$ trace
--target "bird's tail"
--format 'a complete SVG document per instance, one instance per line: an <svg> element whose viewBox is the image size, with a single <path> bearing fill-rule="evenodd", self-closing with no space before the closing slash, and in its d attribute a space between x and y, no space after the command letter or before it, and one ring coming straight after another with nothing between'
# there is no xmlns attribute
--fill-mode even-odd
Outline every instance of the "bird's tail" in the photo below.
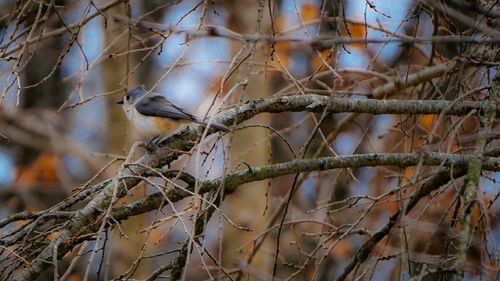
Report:
<svg viewBox="0 0 500 281"><path fill-rule="evenodd" d="M220 131L227 132L229 132L230 128L226 126L219 123L213 122L214 123L210 123L210 127L216 129ZM204 126L207 126L208 123L203 121L198 118L194 117L193 119L195 122L200 124Z"/></svg>
<svg viewBox="0 0 500 281"><path fill-rule="evenodd" d="M230 128L226 126L218 123L211 123L210 126L212 128L214 128L221 131L225 132L229 132ZM206 125L205 123L204 125Z"/></svg>

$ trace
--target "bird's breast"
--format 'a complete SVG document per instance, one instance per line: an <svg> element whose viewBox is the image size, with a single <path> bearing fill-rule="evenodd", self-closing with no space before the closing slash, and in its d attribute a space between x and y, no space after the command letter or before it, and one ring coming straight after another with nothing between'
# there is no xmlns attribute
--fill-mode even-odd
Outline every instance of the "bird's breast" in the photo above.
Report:
<svg viewBox="0 0 500 281"><path fill-rule="evenodd" d="M138 131L141 134L145 136L162 136L167 135L172 133L180 127L184 122L177 122L177 121L162 117L148 116L142 114L134 110L132 118L134 126Z"/></svg>

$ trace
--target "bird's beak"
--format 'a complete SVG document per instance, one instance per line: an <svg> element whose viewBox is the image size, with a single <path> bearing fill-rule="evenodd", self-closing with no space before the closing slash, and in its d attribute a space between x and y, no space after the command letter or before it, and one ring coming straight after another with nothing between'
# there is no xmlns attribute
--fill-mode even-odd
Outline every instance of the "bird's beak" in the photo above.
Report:
<svg viewBox="0 0 500 281"><path fill-rule="evenodd" d="M123 100L119 100L115 103L118 104L123 104L124 103Z"/></svg>

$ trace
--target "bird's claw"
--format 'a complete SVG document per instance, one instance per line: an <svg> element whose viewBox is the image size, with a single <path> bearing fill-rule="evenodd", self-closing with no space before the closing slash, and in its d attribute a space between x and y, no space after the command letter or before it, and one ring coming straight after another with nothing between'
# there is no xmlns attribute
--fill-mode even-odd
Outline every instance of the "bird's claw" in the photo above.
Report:
<svg viewBox="0 0 500 281"><path fill-rule="evenodd" d="M153 152L159 148L162 141L162 137L160 136L156 136L149 140L150 141L145 142L144 146L149 152Z"/></svg>

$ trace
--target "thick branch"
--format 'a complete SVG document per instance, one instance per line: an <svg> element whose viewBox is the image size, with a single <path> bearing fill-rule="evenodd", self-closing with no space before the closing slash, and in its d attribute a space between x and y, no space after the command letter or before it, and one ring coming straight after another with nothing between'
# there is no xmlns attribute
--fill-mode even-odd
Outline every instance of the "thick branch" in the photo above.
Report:
<svg viewBox="0 0 500 281"><path fill-rule="evenodd" d="M463 208L461 221L461 225L456 264L457 280L463 280L465 273L464 269L468 251L471 226L472 209L477 199L477 195L481 173L484 168L484 153L487 142L487 138L484 136L480 136L477 142L475 151L468 167L467 181L465 187ZM500 76L497 72L497 75L493 81L493 86L490 92L490 97L485 103L485 111L484 116L482 119L483 127L482 131L486 134L490 133L494 125L496 115L495 108L498 104L500 100Z"/></svg>
<svg viewBox="0 0 500 281"><path fill-rule="evenodd" d="M483 103L471 101L455 103L451 101L435 100L388 100L362 99L356 100L345 98L336 98L329 101L329 97L317 95L295 95L291 96L281 96L252 101L236 109L229 110L217 119L229 125L238 112L237 122L251 118L257 114L263 112L275 113L288 111L295 112L299 112L306 111L319 113L324 111L325 107L328 105L327 111L334 113L341 113L350 112L354 113L383 114L440 114L464 116L473 110L483 111ZM495 109L496 113L500 113L500 108L498 105Z"/></svg>
<svg viewBox="0 0 500 281"><path fill-rule="evenodd" d="M458 168L467 166L472 156L454 155L442 153L432 153L420 156L408 153L397 153L391 154L382 153L378 154L373 154L355 155L299 160L259 167L254 167L244 170L231 173L224 178L224 182L226 194L234 192L238 186L250 182L303 172L320 171L343 168L355 168L381 166L394 166L402 168L412 166L416 166L421 159L423 165L443 165L447 167L453 166ZM158 192L149 196L145 199L139 200L129 205L118 207L113 210L113 218L120 220L127 219L128 217L142 214L157 209L163 201L163 194ZM493 171L500 171L500 159L488 157L485 157L483 169ZM202 182L200 192L204 193L215 190L221 185L222 179ZM191 194L181 190L174 190L168 193L169 201L174 202L183 199Z"/></svg>

